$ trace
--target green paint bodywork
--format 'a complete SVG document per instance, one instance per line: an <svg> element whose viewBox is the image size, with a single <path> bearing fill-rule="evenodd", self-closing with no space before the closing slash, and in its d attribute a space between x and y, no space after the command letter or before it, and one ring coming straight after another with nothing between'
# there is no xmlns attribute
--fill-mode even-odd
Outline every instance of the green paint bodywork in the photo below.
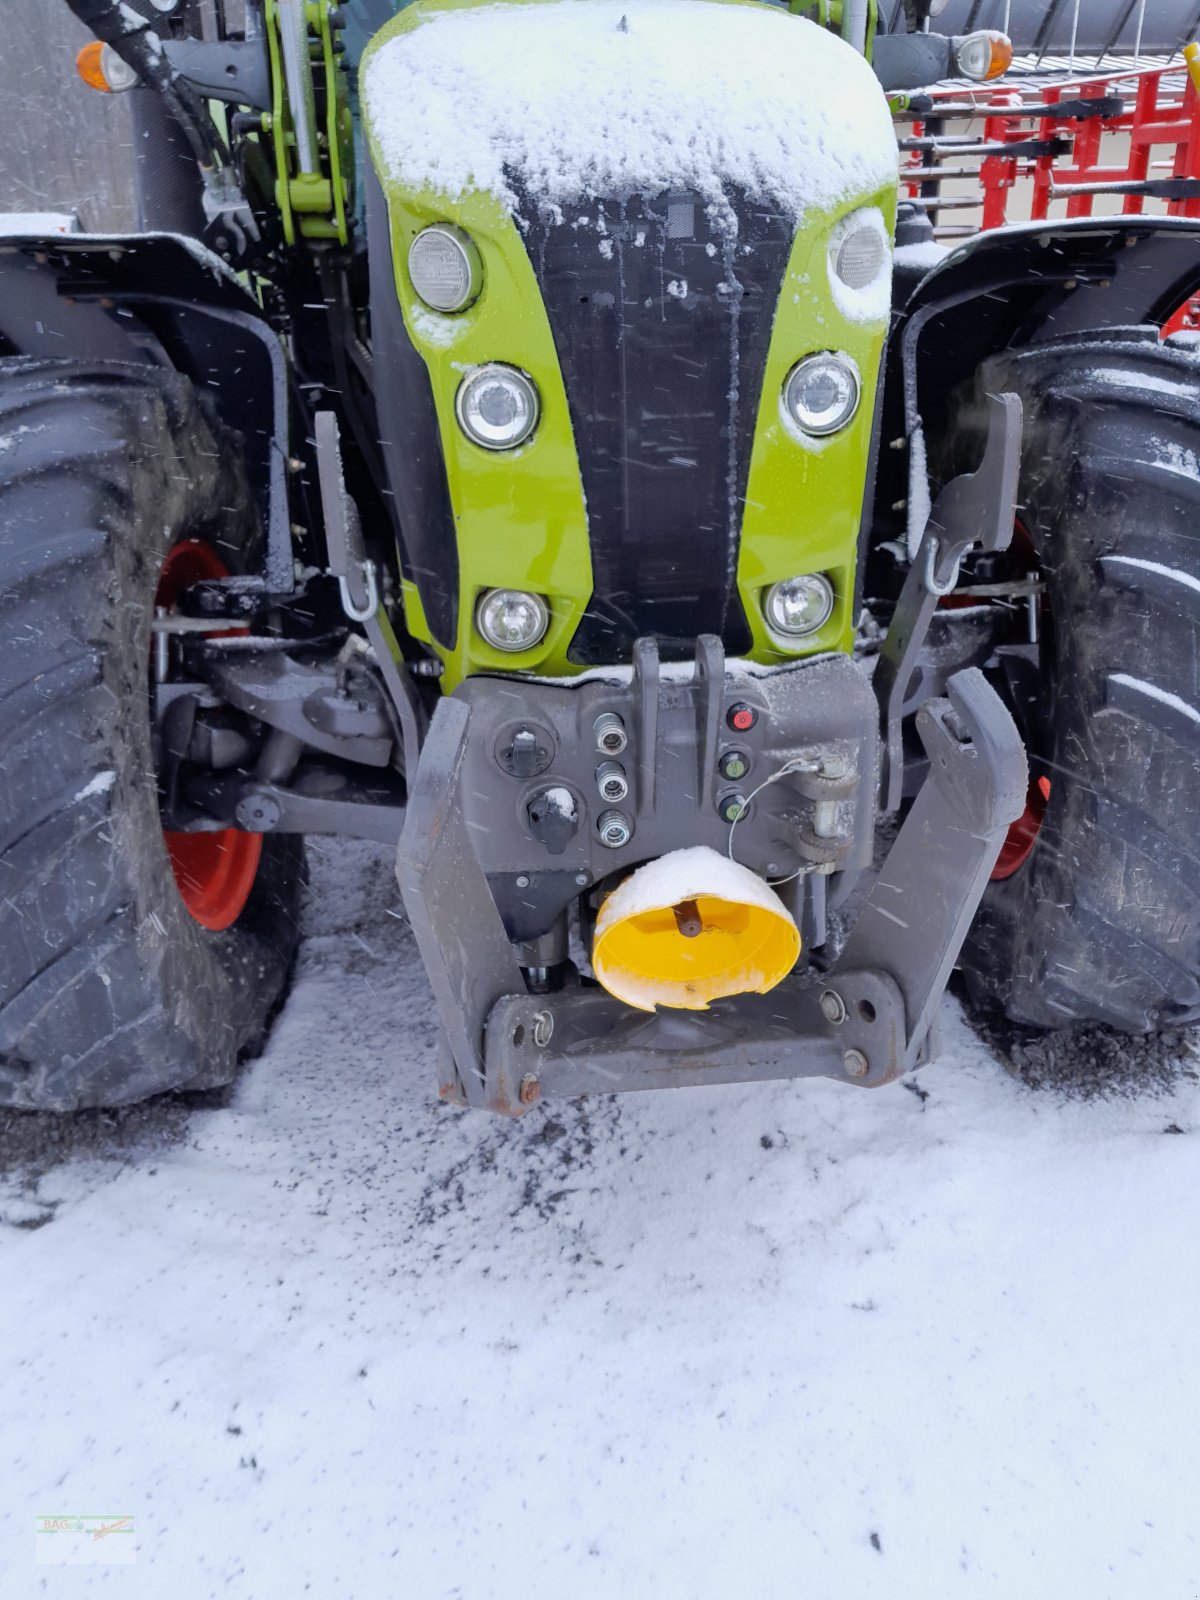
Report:
<svg viewBox="0 0 1200 1600"><path fill-rule="evenodd" d="M587 516L568 404L550 326L534 272L511 215L491 196L476 192L455 204L433 197L407 195L387 185L395 276L409 336L428 367L437 413L458 540L460 579L458 640L452 652L437 647L447 667L442 682L448 690L464 677L480 670L529 670L563 675L578 670L567 661L567 650L592 591ZM541 398L541 418L532 440L516 451L492 452L471 444L455 420L455 397L466 369L496 360L521 368L535 379ZM408 277L407 252L415 235L432 222L449 220L465 230L478 248L483 265L483 290L473 305L452 317L432 312L421 304ZM546 637L535 650L518 655L495 651L474 631L474 611L480 592L493 586L533 590L548 597L553 620ZM415 637L431 639L413 584L405 583L406 622Z"/></svg>
<svg viewBox="0 0 1200 1600"><path fill-rule="evenodd" d="M778 302L766 366L747 486L738 563L738 587L754 637L753 659L774 661L831 650L850 651L854 635L853 596L858 538L873 432L875 401L886 331L886 318L873 324L850 320L839 310L829 283L827 245L831 230L840 218L867 204L881 209L891 233L895 220L895 188L857 197L835 213L809 212L797 234ZM851 425L826 440L801 443L784 423L781 404L784 382L798 359L820 350L838 350L854 358L862 379L862 399ZM762 591L776 581L804 572L826 572L833 580L838 602L828 623L799 650L783 651L768 636L762 615Z"/></svg>
<svg viewBox="0 0 1200 1600"><path fill-rule="evenodd" d="M568 646L593 590L587 517L568 403L548 317L520 232L507 209L491 195L474 191L458 198L404 189L390 177L365 111L368 147L387 199L396 285L407 331L430 373L458 538L460 580L458 637L451 651L433 642L414 584L403 584L406 623L413 636L431 643L446 664L442 686L448 693L465 677L485 670L570 675L583 670L567 659ZM752 657L764 663L852 648L856 553L887 318L871 323L850 320L839 310L830 286L826 252L830 232L840 218L863 206L876 205L894 228L896 186L853 196L834 212L809 211L798 228L775 315L750 464L737 573L738 587L754 638ZM465 370L491 360L519 366L536 381L542 400L542 417L532 441L517 451L492 453L469 443L457 423L453 402ZM851 354L862 377L862 399L853 423L831 439L803 444L786 428L779 406L783 383L797 360L825 349ZM474 304L452 317L431 312L417 297L406 267L410 245L421 229L438 220L452 222L472 236L482 260L484 289ZM763 589L780 579L810 571L830 574L838 600L828 624L797 650L783 650L767 635L761 608ZM480 638L472 622L480 591L496 586L535 590L548 597L554 621L539 647L523 654L497 653ZM464 8L485 0L418 0L386 26L367 49L363 69L379 45L415 27L430 12Z"/></svg>

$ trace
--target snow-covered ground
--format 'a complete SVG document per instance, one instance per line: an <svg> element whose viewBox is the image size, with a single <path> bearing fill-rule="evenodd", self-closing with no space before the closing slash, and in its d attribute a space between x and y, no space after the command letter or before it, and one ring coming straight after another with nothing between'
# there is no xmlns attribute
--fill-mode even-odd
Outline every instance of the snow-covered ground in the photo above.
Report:
<svg viewBox="0 0 1200 1600"><path fill-rule="evenodd" d="M1066 1104L1011 1079L948 1004L947 1058L906 1085L872 1093L820 1083L667 1093L541 1107L515 1125L439 1106L431 1097L434 1027L430 1002L383 852L333 845L324 852L299 978L263 1058L247 1072L229 1109L193 1112L180 1139L54 1165L9 1213L0 1234L0 1594L336 1600L773 1600L989 1596L1025 1600L1192 1600L1200 1591L1200 1387L1196 1379L1200 1092L1186 1075L1164 1097ZM136 1565L54 1566L37 1563L36 1516L133 1516Z"/></svg>

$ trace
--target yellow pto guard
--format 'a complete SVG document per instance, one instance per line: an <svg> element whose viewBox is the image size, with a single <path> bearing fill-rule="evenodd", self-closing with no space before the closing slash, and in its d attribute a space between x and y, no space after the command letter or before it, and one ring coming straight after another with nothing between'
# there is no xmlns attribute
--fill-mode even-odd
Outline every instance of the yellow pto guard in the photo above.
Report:
<svg viewBox="0 0 1200 1600"><path fill-rule="evenodd" d="M795 921L774 891L753 872L706 846L675 851L635 871L605 900L596 923L592 960L596 977L612 995L630 1005L648 1011L660 1006L704 1010L712 1000L747 992L766 993L782 980L795 964L802 943Z"/></svg>

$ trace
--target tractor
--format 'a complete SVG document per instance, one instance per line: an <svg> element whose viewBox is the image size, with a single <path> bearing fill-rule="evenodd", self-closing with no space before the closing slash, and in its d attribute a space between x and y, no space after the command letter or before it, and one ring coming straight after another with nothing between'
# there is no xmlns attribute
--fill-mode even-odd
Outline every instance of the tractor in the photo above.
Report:
<svg viewBox="0 0 1200 1600"><path fill-rule="evenodd" d="M1014 43L950 0L412 0L66 0L91 32L79 76L133 103L140 231L106 235L0 223L0 1103L59 1112L226 1085L268 1031L297 953L306 834L368 839L387 847L441 1023L437 1092L451 1103L519 1116L542 1098L814 1075L872 1088L938 1055L937 1007L956 967L975 1010L1021 1032L1099 1023L1136 1035L1200 1020L1200 340L1166 325L1200 285L1200 220L1137 213L1011 225L932 251L921 206L900 199L894 114L930 83L989 84L1010 66ZM1168 4L1140 8L1139 43L1174 50L1188 26Z"/></svg>

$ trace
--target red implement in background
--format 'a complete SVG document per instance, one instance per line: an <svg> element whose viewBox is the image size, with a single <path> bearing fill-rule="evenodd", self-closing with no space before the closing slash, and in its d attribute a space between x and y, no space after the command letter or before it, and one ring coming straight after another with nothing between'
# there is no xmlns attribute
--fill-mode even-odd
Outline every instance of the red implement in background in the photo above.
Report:
<svg viewBox="0 0 1200 1600"><path fill-rule="evenodd" d="M937 238L947 242L1008 223L1106 214L1160 214L1200 218L1200 55L1166 64L1125 63L1117 70L1048 78L1044 75L966 90L960 85L933 88L895 111L898 122L911 122L911 132L900 137L902 197L927 212ZM1199 296L1181 306L1163 332L1200 328ZM947 212L959 214L959 221L946 221Z"/></svg>

